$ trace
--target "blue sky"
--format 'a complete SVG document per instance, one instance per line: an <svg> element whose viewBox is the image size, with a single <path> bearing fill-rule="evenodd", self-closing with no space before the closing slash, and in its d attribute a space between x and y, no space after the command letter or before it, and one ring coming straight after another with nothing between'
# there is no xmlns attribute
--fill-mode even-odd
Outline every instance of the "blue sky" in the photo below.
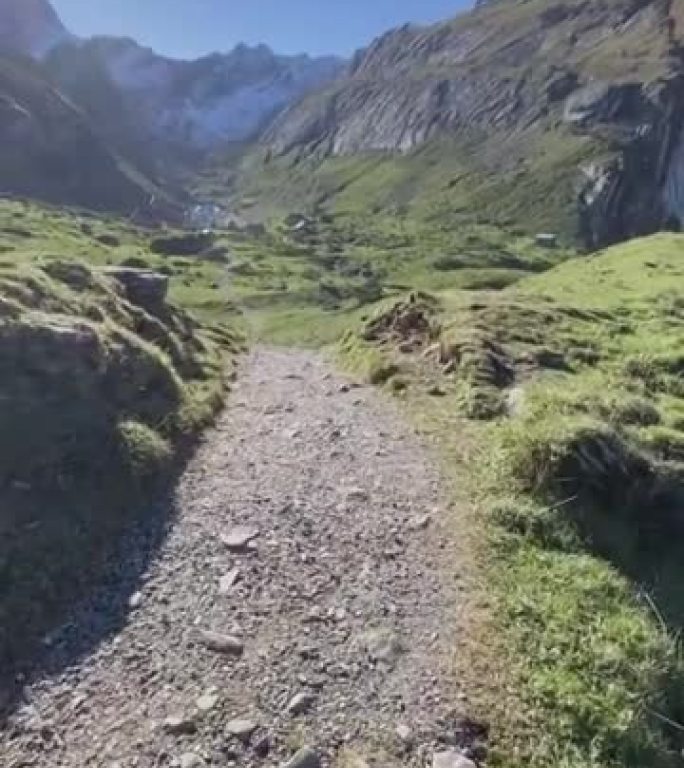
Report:
<svg viewBox="0 0 684 768"><path fill-rule="evenodd" d="M435 21L452 15L469 4L468 0L52 0L54 6L70 30L78 35L106 34L131 36L165 54L184 57L196 56L213 50L226 51L240 41L252 44L263 42L282 53L308 52L313 54L332 53L347 55L388 29L409 21L423 23Z"/></svg>

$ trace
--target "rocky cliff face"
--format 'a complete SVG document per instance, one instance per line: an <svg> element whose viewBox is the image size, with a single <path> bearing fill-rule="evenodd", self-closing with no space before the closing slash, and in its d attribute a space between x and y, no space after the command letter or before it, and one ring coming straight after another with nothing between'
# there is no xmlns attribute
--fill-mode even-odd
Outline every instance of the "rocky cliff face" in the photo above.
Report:
<svg viewBox="0 0 684 768"><path fill-rule="evenodd" d="M576 230L591 247L665 226L684 224L683 63L679 38L684 27L683 0L620 0L589 2L582 0L501 0L484 4L450 22L426 28L408 26L388 33L355 57L344 79L287 110L272 126L265 138L273 154L300 158L371 155L412 156L438 141L449 141L454 152L443 160L454 169L453 188L458 188L458 176L465 171L499 188L502 195L507 187L530 191L524 204L543 209L551 197L564 195L563 207L573 206Z"/></svg>

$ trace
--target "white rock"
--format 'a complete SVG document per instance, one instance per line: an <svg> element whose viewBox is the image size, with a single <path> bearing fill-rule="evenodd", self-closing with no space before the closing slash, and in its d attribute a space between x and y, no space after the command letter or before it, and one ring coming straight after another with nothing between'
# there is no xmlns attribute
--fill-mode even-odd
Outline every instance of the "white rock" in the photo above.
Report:
<svg viewBox="0 0 684 768"><path fill-rule="evenodd" d="M418 531L427 529L430 525L431 521L431 516L428 514L414 518L408 525L409 530L414 531Z"/></svg>
<svg viewBox="0 0 684 768"><path fill-rule="evenodd" d="M166 732L173 735L180 735L191 734L196 731L196 725L193 719L180 714L173 714L166 718L163 724L163 727Z"/></svg>
<svg viewBox="0 0 684 768"><path fill-rule="evenodd" d="M282 765L282 768L321 768L321 763L320 758L316 752L310 747L306 746L301 749L288 761Z"/></svg>
<svg viewBox="0 0 684 768"><path fill-rule="evenodd" d="M466 757L459 751L451 749L435 753L433 756L432 768L477 768L476 764L471 760Z"/></svg>
<svg viewBox="0 0 684 768"><path fill-rule="evenodd" d="M366 646L370 656L374 661L392 665L404 651L401 641L397 634L389 630L376 630L366 634Z"/></svg>
<svg viewBox="0 0 684 768"><path fill-rule="evenodd" d="M240 571L238 568L234 568L220 579L219 586L219 594L225 596L231 593L240 576Z"/></svg>
<svg viewBox="0 0 684 768"><path fill-rule="evenodd" d="M246 719L236 719L229 721L226 727L227 733L243 741L248 741L258 726L254 721L244 718Z"/></svg>
<svg viewBox="0 0 684 768"><path fill-rule="evenodd" d="M209 712L217 706L219 702L219 696L214 693L206 693L198 698L196 704L199 711L205 713Z"/></svg>
<svg viewBox="0 0 684 768"><path fill-rule="evenodd" d="M260 533L259 528L244 526L239 526L226 533L222 534L220 538L224 545L233 551L243 551L249 547L255 539L259 537Z"/></svg>
<svg viewBox="0 0 684 768"><path fill-rule="evenodd" d="M195 753L186 753L181 756L179 762L181 768L202 768L206 765L204 760L200 756Z"/></svg>
<svg viewBox="0 0 684 768"><path fill-rule="evenodd" d="M315 701L315 696L309 693L301 692L293 697L287 706L287 710L290 715L296 716L304 713L312 707Z"/></svg>

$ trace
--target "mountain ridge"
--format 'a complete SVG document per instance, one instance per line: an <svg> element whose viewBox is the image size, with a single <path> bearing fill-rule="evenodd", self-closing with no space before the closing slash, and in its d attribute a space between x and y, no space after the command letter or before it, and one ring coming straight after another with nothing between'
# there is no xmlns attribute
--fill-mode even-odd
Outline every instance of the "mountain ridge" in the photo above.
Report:
<svg viewBox="0 0 684 768"><path fill-rule="evenodd" d="M119 90L129 107L152 137L199 150L210 149L224 142L252 140L281 108L337 76L342 69L342 61L334 57L280 56L264 45L249 47L241 43L228 53L211 53L194 60L175 59L161 55L131 39L100 36L84 40L70 41L52 51L48 61L58 80L66 83L83 77L91 66L99 66Z"/></svg>
<svg viewBox="0 0 684 768"><path fill-rule="evenodd" d="M65 123L72 131L71 141L56 142L51 155L58 167L71 169L62 199L55 180L49 179L42 164L22 163L0 151L0 163L14 169L4 180L4 194L31 195L50 201L104 209L111 205L110 189L129 187L131 179L152 192L146 197L160 201L165 191L179 203L187 196L174 180L177 174L196 167L206 154L225 144L253 141L281 108L338 75L343 63L334 57L278 56L265 45L250 47L243 44L226 54L209 54L199 59L186 61L164 57L128 38L99 37L84 39L71 35L47 0L4 0L0 8L0 53L12 58L11 92L0 92L6 103L34 104L32 144L21 145L28 133L14 134L13 152L18 156L35 155L36 137L49 132L50 118L56 116L58 103L69 103L74 111ZM84 130L99 147L88 157L101 163L102 193L85 181L91 169L79 169L79 140ZM141 194L131 195L131 205L116 204L111 210L131 213L141 209ZM16 88L22 82L34 90L24 98ZM39 79L43 102L39 110L35 96ZM18 70L25 66L30 74L17 78ZM78 178L85 184L79 192Z"/></svg>
<svg viewBox="0 0 684 768"><path fill-rule="evenodd" d="M404 26L382 36L355 57L345 76L285 110L265 133L266 157L281 159L283 163L308 163L313 173L330 178L336 166L357 162L362 177L363 167L384 166L391 182L380 192L400 209L431 196L428 206L479 208L513 220L530 220L529 209L548 212L529 224L562 231L595 247L683 222L681 100L684 71L681 42L682 0L618 0L611 2L512 0L483 4L448 21L427 27Z"/></svg>

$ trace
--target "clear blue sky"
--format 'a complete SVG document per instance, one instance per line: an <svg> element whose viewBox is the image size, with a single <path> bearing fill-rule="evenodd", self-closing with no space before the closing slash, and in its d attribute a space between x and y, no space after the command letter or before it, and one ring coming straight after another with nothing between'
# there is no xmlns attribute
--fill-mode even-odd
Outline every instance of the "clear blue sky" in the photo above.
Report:
<svg viewBox="0 0 684 768"><path fill-rule="evenodd" d="M426 23L449 17L470 4L469 0L51 0L68 28L77 35L109 34L130 36L164 54L185 57L196 56L210 51L231 49L238 41L252 44L263 42L282 53L308 52L314 54L332 53L348 55L387 29L408 22Z"/></svg>

